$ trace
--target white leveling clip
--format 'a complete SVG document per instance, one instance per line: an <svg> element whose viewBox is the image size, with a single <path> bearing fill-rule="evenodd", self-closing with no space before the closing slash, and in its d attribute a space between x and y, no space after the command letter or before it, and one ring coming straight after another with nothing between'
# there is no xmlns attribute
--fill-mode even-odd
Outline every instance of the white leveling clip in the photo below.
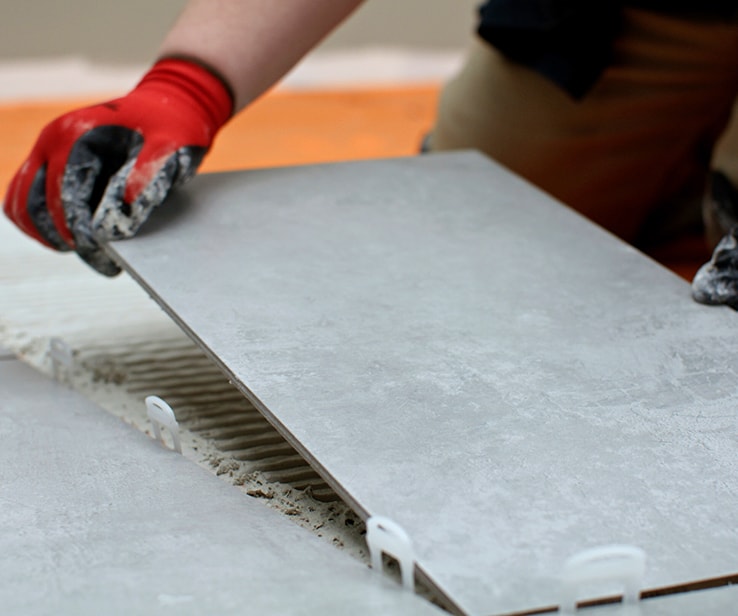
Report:
<svg viewBox="0 0 738 616"><path fill-rule="evenodd" d="M382 554L384 553L396 559L400 567L403 587L414 592L414 577L415 559L413 549L408 535L400 526L390 519L379 516L373 516L368 519L366 524L367 528L366 540L370 552L371 566L375 571L382 572Z"/></svg>
<svg viewBox="0 0 738 616"><path fill-rule="evenodd" d="M602 582L615 582L623 587L623 603L632 606L638 603L645 573L646 553L638 547L628 545L612 544L598 547L582 551L569 558L565 563L561 577L562 584L561 588L560 609L563 614L573 614L577 608L577 597L584 584Z"/></svg>
<svg viewBox="0 0 738 616"><path fill-rule="evenodd" d="M48 353L52 366L53 376L55 380L60 380L62 373L62 367L67 370L70 370L73 364L73 354L71 348L60 338L53 337L49 340Z"/></svg>
<svg viewBox="0 0 738 616"><path fill-rule="evenodd" d="M149 396L145 398L148 417L153 424L154 434L156 439L165 445L161 430L162 427L166 428L171 434L173 443L173 448L177 453L182 453L182 450L179 435L179 426L172 408L163 400L156 396Z"/></svg>

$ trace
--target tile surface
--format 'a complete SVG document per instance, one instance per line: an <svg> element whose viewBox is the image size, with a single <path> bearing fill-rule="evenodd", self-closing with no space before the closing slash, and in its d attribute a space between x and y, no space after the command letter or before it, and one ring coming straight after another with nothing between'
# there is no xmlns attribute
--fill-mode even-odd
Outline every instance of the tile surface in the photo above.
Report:
<svg viewBox="0 0 738 616"><path fill-rule="evenodd" d="M366 567L170 450L91 404L85 398L49 380L18 361L0 362L0 443L0 603L3 615L72 614L230 614L311 615L315 614L424 615L440 614L439 610Z"/></svg>
<svg viewBox="0 0 738 616"><path fill-rule="evenodd" d="M112 246L125 267L209 354L264 414L360 512L390 516L410 533L417 551L420 571L464 612L485 615L552 606L558 602L562 562L579 550L606 543L637 544L650 555L645 586L653 588L737 573L738 532L732 516L738 506L738 468L735 407L738 321L731 310L706 308L691 302L688 284L478 154L456 153L424 157L200 176L157 213L141 236Z"/></svg>

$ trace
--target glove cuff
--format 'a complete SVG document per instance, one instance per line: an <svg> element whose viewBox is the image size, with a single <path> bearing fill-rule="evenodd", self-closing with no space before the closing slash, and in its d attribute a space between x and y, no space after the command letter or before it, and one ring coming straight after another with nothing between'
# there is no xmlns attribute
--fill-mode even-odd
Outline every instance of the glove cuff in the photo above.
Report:
<svg viewBox="0 0 738 616"><path fill-rule="evenodd" d="M154 64L137 85L134 91L144 90L148 91L157 90L166 95L173 95L197 108L203 118L208 124L212 137L230 118L234 110L234 96L231 88L225 79L214 69L196 59L177 56L162 58Z"/></svg>

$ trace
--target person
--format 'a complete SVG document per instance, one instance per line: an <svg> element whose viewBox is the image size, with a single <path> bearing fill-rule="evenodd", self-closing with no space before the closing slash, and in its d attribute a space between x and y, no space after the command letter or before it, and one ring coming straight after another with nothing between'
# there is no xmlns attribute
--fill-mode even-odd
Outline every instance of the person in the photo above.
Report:
<svg viewBox="0 0 738 616"><path fill-rule="evenodd" d="M727 128L738 89L738 2L719 0L488 0L480 8L478 30L463 68L442 90L436 123L424 144L427 151L475 147L628 242L643 247L666 240L683 228L701 224L701 201L713 241L726 233L712 260L695 279L693 296L700 302L738 305L738 257L723 258L736 247L734 196L728 190L738 179L738 146L715 147ZM362 0L190 0L160 47L158 59L131 93L118 99L71 112L48 125L8 187L3 210L23 231L55 250L72 250L99 272L114 276L120 269L105 253L104 242L132 236L174 187L191 178L222 125L270 88L324 37L355 10ZM702 200L706 183L713 187Z"/></svg>

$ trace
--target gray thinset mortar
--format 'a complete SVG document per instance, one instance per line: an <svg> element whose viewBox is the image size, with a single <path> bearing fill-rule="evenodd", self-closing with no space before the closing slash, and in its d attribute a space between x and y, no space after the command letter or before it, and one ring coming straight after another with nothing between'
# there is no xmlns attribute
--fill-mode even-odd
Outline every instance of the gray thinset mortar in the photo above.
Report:
<svg viewBox="0 0 738 616"><path fill-rule="evenodd" d="M60 378L103 408L149 435L153 435L143 400L148 395L158 395L173 407L180 423L183 452L187 457L243 490L249 496L263 499L267 505L291 517L297 522L368 562L363 540L363 523L317 475L188 339L163 332L160 340L132 341L109 349L80 346L73 348L75 360L71 370L61 369ZM32 366L49 375L53 371L46 352L50 338L34 337L27 331L20 331L4 323L2 329L2 341Z"/></svg>

